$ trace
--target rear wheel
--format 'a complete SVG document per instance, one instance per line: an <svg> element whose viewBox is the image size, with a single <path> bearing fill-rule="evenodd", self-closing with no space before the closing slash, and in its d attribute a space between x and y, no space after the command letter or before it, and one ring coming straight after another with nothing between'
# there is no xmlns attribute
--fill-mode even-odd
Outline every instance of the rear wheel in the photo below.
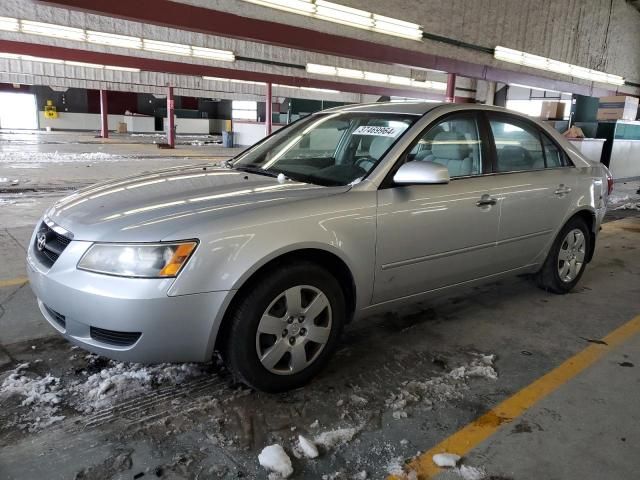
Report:
<svg viewBox="0 0 640 480"><path fill-rule="evenodd" d="M590 247L590 237L587 225L583 219L576 217L568 222L560 232L550 250L547 258L542 268L537 274L537 282L540 288L560 294L568 293L580 280L586 266L587 253Z"/></svg>
<svg viewBox="0 0 640 480"><path fill-rule="evenodd" d="M279 267L256 279L242 294L229 319L230 324L227 330L223 355L228 366L241 381L256 389L272 392L288 390L305 384L322 369L337 345L346 315L344 295L338 281L328 272L314 263L303 262Z"/></svg>

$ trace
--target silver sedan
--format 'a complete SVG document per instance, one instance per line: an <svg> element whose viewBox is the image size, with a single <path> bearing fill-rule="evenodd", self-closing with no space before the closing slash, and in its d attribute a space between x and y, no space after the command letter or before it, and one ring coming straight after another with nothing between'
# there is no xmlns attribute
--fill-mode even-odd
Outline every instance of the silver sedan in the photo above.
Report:
<svg viewBox="0 0 640 480"><path fill-rule="evenodd" d="M207 361L219 350L236 377L259 390L278 391L301 386L321 370L336 347L343 326L351 320L437 295L448 295L453 289L516 274L534 274L542 289L564 294L577 284L593 254L596 238L613 183L606 166L588 161L551 127L499 108L474 105L411 103L379 103L342 107L313 114L269 136L224 165L179 167L87 187L59 201L46 212L34 231L27 258L29 276L41 310L48 322L72 343L114 359L140 362Z"/></svg>

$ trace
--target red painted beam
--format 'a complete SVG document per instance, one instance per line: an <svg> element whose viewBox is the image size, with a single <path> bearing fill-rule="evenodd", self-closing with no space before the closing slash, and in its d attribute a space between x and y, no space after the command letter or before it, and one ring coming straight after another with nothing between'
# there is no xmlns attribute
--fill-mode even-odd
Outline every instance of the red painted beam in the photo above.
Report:
<svg viewBox="0 0 640 480"><path fill-rule="evenodd" d="M500 69L430 54L407 48L401 48L318 31L239 15L227 12L165 0L90 0L37 0L37 3L74 9L118 18L207 34L228 37L362 60L421 69L431 69L454 73L471 78L505 82L509 81L553 90L600 96L615 93L608 90L565 82L529 74Z"/></svg>
<svg viewBox="0 0 640 480"><path fill-rule="evenodd" d="M196 76L208 76L303 87L319 88L346 92L386 96L396 96L442 100L443 96L439 94L399 88L379 86L342 83L329 80L321 80L275 74L256 72L162 60L75 49L30 43L5 40L0 40L0 52L91 63L140 69L146 71Z"/></svg>
<svg viewBox="0 0 640 480"><path fill-rule="evenodd" d="M100 89L100 105L101 127L101 138L109 138L108 121L108 113L107 94L106 90Z"/></svg>
<svg viewBox="0 0 640 480"><path fill-rule="evenodd" d="M167 141L169 148L175 148L175 108L174 91L172 86L168 86L167 99Z"/></svg>
<svg viewBox="0 0 640 480"><path fill-rule="evenodd" d="M266 135L270 135L272 132L272 108L273 104L272 91L272 83L267 83L266 87L265 110L265 119Z"/></svg>
<svg viewBox="0 0 640 480"><path fill-rule="evenodd" d="M455 90L456 78L456 74L452 73L447 73L447 80L446 84L447 84L445 96L445 102L452 103L455 99Z"/></svg>

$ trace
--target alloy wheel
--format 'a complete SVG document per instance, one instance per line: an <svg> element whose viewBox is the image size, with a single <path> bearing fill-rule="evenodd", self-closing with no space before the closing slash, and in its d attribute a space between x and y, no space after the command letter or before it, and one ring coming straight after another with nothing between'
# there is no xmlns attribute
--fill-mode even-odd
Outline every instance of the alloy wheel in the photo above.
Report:
<svg viewBox="0 0 640 480"><path fill-rule="evenodd" d="M586 252L586 245L584 233L579 229L572 229L566 236L560 246L557 265L558 273L561 280L566 283L570 283L577 277L583 266Z"/></svg>
<svg viewBox="0 0 640 480"><path fill-rule="evenodd" d="M256 351L262 365L270 372L281 375L289 375L301 372L316 360L329 340L332 324L331 305L326 295L318 288L307 285L299 285L287 289L275 297L261 316L256 333Z"/></svg>

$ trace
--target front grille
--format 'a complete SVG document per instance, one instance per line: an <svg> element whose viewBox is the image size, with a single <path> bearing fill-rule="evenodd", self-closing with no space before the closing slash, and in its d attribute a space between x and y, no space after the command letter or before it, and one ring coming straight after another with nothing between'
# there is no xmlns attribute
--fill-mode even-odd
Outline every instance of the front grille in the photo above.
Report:
<svg viewBox="0 0 640 480"><path fill-rule="evenodd" d="M91 338L100 342L120 347L133 345L141 336L141 332L123 332L104 329L94 327L90 327L90 334Z"/></svg>
<svg viewBox="0 0 640 480"><path fill-rule="evenodd" d="M61 328L66 329L66 320L65 316L55 311L46 305L44 305L44 307L47 312L51 317Z"/></svg>
<svg viewBox="0 0 640 480"><path fill-rule="evenodd" d="M34 254L39 261L49 268L53 265L61 254L71 241L72 239L57 232L46 223L42 222L35 237L33 248Z"/></svg>

